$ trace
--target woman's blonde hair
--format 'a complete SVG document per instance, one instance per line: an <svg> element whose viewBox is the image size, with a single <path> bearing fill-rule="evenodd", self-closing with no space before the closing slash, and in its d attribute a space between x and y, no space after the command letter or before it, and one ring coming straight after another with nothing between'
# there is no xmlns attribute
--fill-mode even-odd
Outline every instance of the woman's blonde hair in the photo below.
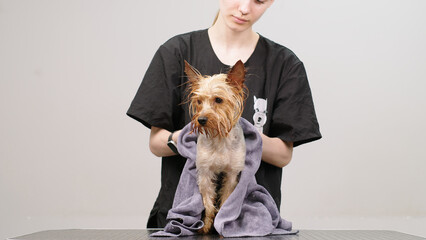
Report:
<svg viewBox="0 0 426 240"><path fill-rule="evenodd" d="M219 11L218 9L216 16L215 17L212 25L214 25L216 22L219 16L220 9Z"/></svg>

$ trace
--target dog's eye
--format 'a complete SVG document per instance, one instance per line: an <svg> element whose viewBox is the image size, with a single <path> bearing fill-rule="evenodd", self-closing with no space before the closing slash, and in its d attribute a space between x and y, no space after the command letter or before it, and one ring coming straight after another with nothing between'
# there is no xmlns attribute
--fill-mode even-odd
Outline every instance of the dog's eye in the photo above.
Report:
<svg viewBox="0 0 426 240"><path fill-rule="evenodd" d="M217 97L215 99L216 104L217 103L222 103L223 101L221 98Z"/></svg>
<svg viewBox="0 0 426 240"><path fill-rule="evenodd" d="M197 104L201 105L202 101L201 103L201 100L197 100Z"/></svg>

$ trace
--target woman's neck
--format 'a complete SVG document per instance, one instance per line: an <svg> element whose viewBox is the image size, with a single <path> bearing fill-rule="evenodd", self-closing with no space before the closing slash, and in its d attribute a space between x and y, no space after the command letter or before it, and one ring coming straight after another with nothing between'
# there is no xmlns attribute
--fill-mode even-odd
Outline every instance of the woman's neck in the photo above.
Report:
<svg viewBox="0 0 426 240"><path fill-rule="evenodd" d="M232 65L239 60L246 62L253 52L257 44L259 37L260 36L251 29L253 28L249 28L244 31L237 32L231 29L218 19L218 20L208 31L209 36L212 47L216 55L222 63L228 65Z"/></svg>

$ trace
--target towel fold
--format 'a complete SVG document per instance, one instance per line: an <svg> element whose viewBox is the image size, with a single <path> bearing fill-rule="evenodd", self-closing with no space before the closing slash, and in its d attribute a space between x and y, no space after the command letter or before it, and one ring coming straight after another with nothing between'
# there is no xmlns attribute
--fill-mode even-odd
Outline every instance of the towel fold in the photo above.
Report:
<svg viewBox="0 0 426 240"><path fill-rule="evenodd" d="M219 210L214 221L214 227L219 234L224 237L234 237L261 236L283 234L296 234L298 230L292 230L292 223L281 218L277 207L273 199L264 187L256 183L255 174L260 166L262 151L262 143L261 136L253 125L242 117L239 121L244 133L246 144L246 155L245 166L242 172L238 183L235 189ZM202 198L197 184L196 153L197 135L191 132L191 125L189 124L183 128L179 137L178 144L178 149L180 154L187 159L176 192L172 208L169 210L167 218L169 222L163 230L150 235L154 237L172 237L196 235L204 225L201 219L204 208Z"/></svg>

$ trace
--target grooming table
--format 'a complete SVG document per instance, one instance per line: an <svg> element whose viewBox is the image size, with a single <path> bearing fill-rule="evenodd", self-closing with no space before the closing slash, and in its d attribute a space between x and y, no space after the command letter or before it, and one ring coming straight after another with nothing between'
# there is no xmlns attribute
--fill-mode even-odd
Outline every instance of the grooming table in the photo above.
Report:
<svg viewBox="0 0 426 240"><path fill-rule="evenodd" d="M188 237L172 238L150 238L148 235L156 230L90 230L76 229L74 230L51 230L38 232L18 237L9 238L9 240L167 240L174 240L179 239L184 240L188 239L195 240L222 240L225 238L221 238L217 235L208 235L206 236L200 235ZM371 230L302 230L296 235L280 235L260 237L228 238L231 240L249 240L253 239L258 240L341 240L420 240L425 238L415 236L393 231Z"/></svg>

